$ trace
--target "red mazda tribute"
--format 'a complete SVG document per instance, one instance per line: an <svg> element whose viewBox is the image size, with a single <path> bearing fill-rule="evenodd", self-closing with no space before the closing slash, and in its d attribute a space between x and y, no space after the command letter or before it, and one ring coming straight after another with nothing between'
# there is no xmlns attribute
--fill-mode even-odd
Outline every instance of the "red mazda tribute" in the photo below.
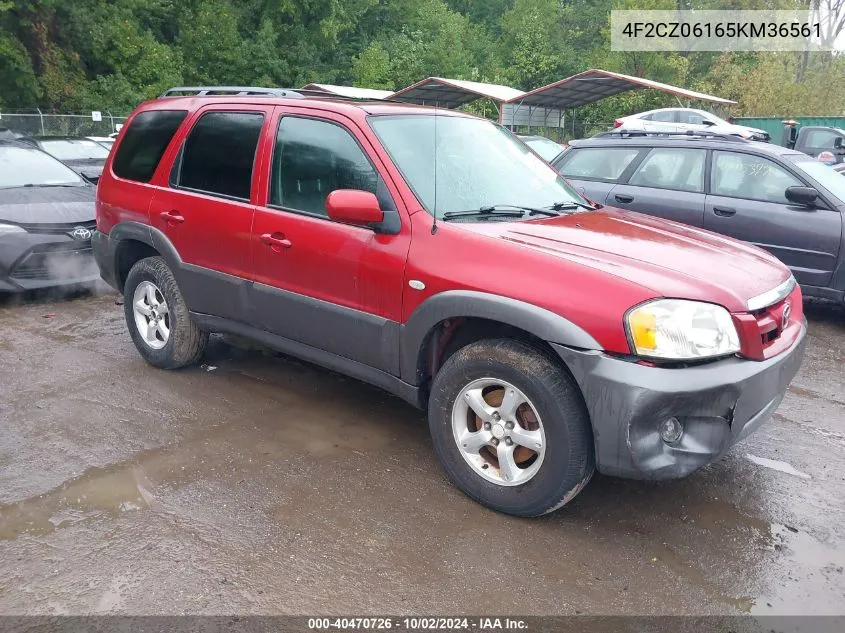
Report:
<svg viewBox="0 0 845 633"><path fill-rule="evenodd" d="M655 479L683 477L717 458L773 415L802 360L806 329L800 290L784 264L756 247L683 225L613 208L596 209L505 128L467 114L392 103L352 102L278 89L238 88L179 88L139 107L123 129L99 179L94 250L103 278L124 294L127 326L139 353L153 366L173 369L198 361L212 332L235 333L383 388L427 411L433 445L450 480L470 497L496 510L520 516L538 516L563 506L586 485L594 471L625 477Z"/></svg>

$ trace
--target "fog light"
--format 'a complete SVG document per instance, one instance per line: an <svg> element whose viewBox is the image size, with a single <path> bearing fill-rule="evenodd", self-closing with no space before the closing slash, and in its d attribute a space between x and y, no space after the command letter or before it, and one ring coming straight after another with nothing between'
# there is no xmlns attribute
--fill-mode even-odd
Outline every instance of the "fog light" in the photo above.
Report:
<svg viewBox="0 0 845 633"><path fill-rule="evenodd" d="M683 433L683 427L680 421L676 417L671 417L661 422L659 426L659 432L662 440L667 443L671 444L677 442L681 437Z"/></svg>

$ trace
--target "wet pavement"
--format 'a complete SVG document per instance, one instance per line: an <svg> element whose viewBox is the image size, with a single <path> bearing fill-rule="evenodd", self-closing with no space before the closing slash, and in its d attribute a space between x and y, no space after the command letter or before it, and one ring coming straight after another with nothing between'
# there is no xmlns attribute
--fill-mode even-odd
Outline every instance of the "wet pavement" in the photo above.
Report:
<svg viewBox="0 0 845 633"><path fill-rule="evenodd" d="M510 518L484 509L451 487L436 463L422 413L375 388L232 338L214 338L202 366L171 373L146 366L131 344L115 294L56 301L44 299L0 303L0 599L3 614L167 613L172 614L406 614L494 613L499 614L843 614L845 602L845 308L809 303L810 339L805 363L774 419L715 464L681 481L653 484L597 476L575 501L551 516L533 520Z"/></svg>

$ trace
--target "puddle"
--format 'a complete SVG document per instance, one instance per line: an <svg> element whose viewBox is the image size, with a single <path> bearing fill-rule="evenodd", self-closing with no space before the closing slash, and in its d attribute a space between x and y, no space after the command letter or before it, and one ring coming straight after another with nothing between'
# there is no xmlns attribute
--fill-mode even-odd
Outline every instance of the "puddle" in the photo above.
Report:
<svg viewBox="0 0 845 633"><path fill-rule="evenodd" d="M748 452L745 457L750 461L760 466L805 479L812 479L812 477L808 474L798 470L786 462L759 457Z"/></svg>

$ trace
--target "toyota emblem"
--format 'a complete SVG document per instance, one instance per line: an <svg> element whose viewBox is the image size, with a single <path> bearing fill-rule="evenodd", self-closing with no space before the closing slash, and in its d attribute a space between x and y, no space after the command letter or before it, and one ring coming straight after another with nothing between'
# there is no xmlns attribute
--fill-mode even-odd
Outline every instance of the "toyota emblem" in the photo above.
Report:
<svg viewBox="0 0 845 633"><path fill-rule="evenodd" d="M73 239L82 241L85 240L90 240L92 236L92 231L82 226L78 226L73 229L69 234Z"/></svg>
<svg viewBox="0 0 845 633"><path fill-rule="evenodd" d="M791 301L786 301L784 305L782 316L782 329L786 328L788 324L791 311Z"/></svg>

